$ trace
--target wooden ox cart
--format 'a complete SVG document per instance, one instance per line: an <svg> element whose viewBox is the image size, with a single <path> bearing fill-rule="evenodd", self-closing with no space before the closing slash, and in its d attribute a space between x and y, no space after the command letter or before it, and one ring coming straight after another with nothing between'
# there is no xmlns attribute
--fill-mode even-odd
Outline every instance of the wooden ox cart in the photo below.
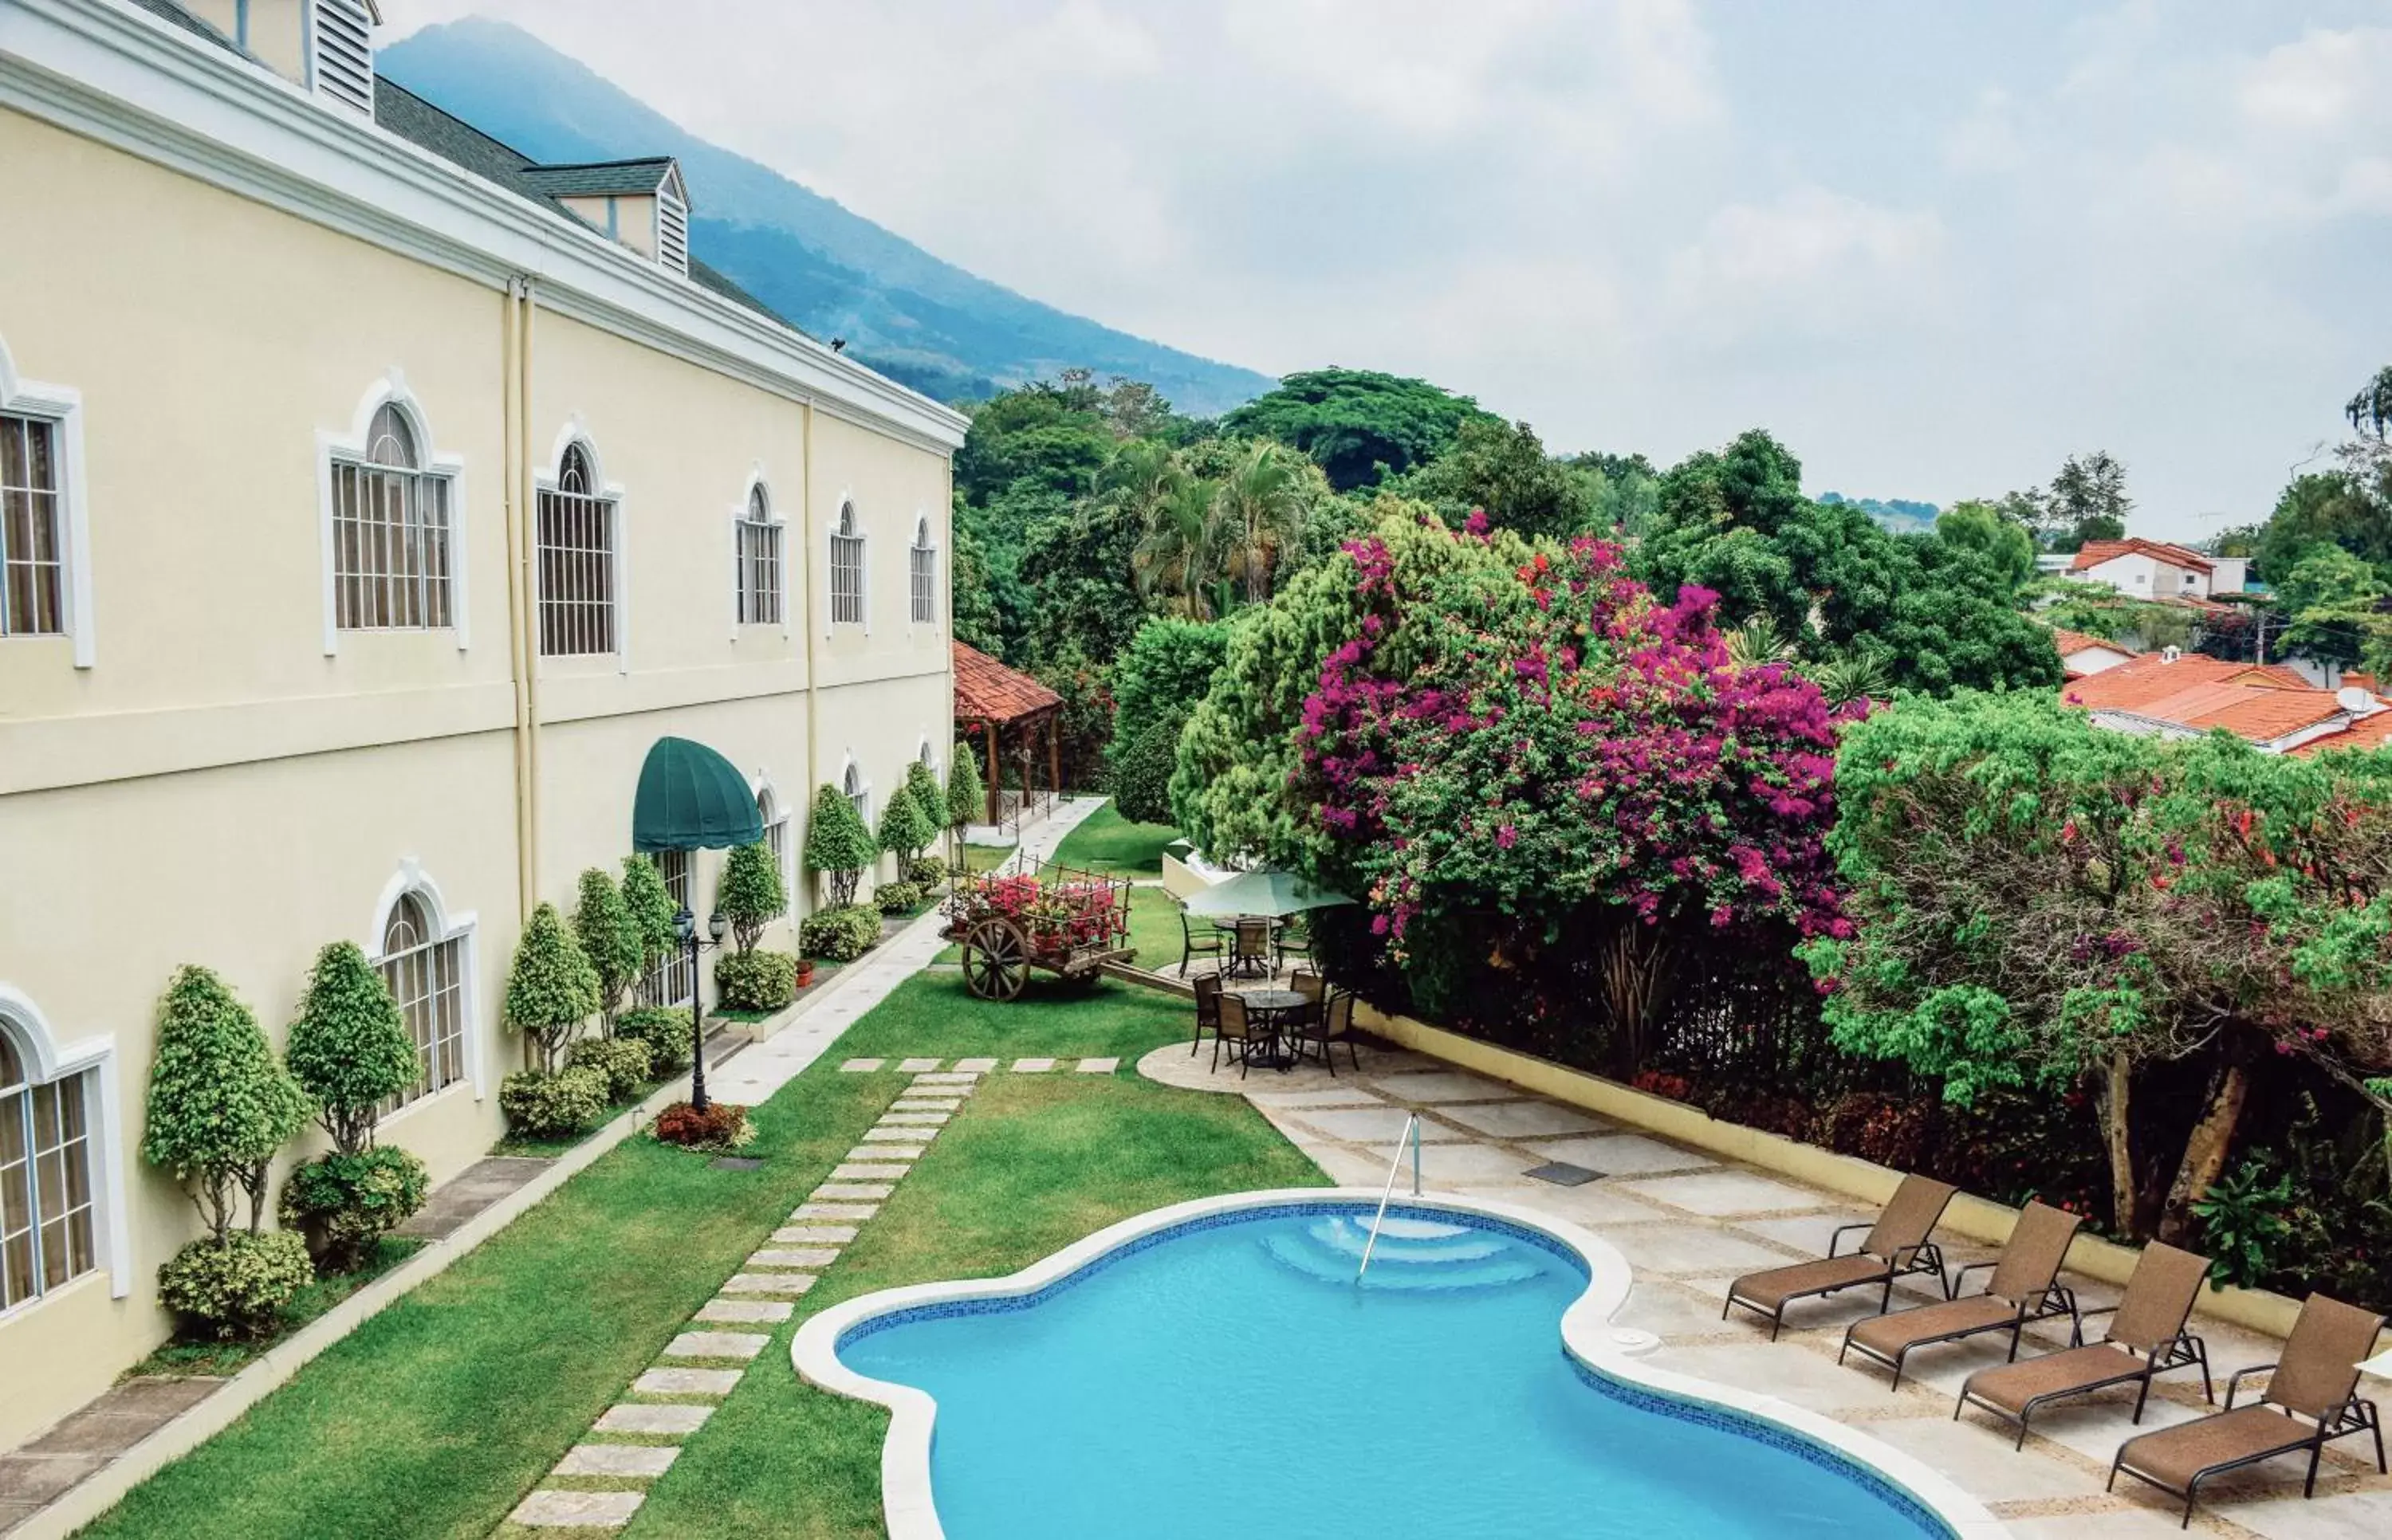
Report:
<svg viewBox="0 0 2392 1540"><path fill-rule="evenodd" d="M957 873L945 903L945 938L961 945L964 977L970 993L982 1000L1008 1001L1020 997L1034 968L1073 981L1092 980L1105 965L1135 958L1127 940L1131 884L1125 879L1051 866L1034 876Z"/></svg>

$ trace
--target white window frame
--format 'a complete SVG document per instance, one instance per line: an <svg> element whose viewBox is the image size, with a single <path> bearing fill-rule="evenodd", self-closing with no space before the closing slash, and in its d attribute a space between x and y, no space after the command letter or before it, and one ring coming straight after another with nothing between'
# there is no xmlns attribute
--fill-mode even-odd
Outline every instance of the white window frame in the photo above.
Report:
<svg viewBox="0 0 2392 1540"><path fill-rule="evenodd" d="M460 1050L466 1070L460 1081L415 1098L381 1118L384 1126L440 1099L462 1085L470 1086L474 1101L486 1100L488 1089L481 1006L477 912L452 911L438 885L413 857L401 861L377 897L370 924L360 939L368 960L379 970L385 960L384 948L392 913L402 898L412 896L425 913L439 944L460 942L460 972L463 1015Z"/></svg>
<svg viewBox="0 0 2392 1540"><path fill-rule="evenodd" d="M908 547L909 625L937 628L940 622L938 567L938 548L931 538L930 519L927 513L917 515L913 544Z"/></svg>
<svg viewBox="0 0 2392 1540"><path fill-rule="evenodd" d="M780 796L770 774L760 770L753 790L764 831L767 848L772 851L775 835L779 837L779 848L773 851L786 892L791 895L792 908L797 888L797 864L798 851L791 809Z"/></svg>
<svg viewBox="0 0 2392 1540"><path fill-rule="evenodd" d="M82 1078L93 1199L93 1268L54 1289L38 1293L0 1314L3 1323L72 1291L81 1279L103 1274L109 1275L110 1298L123 1300L132 1293L136 1275L131 1242L125 1172L120 1152L124 1127L113 1035L94 1035L62 1046L56 1031L29 994L0 979L0 1033L6 1033L35 1085Z"/></svg>
<svg viewBox="0 0 2392 1540"><path fill-rule="evenodd" d="M337 655L342 630L338 619L337 587L338 511L335 490L338 467L368 465L371 422L384 407L393 408L404 418L417 440L420 477L446 481L450 624L448 628L408 628L414 631L452 630L459 652L471 648L465 468L463 457L439 450L422 405L408 388L402 369L395 367L362 393L346 434L317 433L317 455L322 615L322 650L326 656ZM360 632L402 628L354 628Z"/></svg>
<svg viewBox="0 0 2392 1540"><path fill-rule="evenodd" d="M839 511L826 535L827 555L826 569L826 635L832 634L839 625L859 626L868 637L871 628L870 577L868 536L852 496L842 493L838 506ZM851 620L838 618L838 590L842 543L853 544L856 615Z"/></svg>
<svg viewBox="0 0 2392 1540"><path fill-rule="evenodd" d="M533 537L535 562L533 604L535 660L543 665L606 655L600 653L548 654L540 644L541 633L538 524L540 497L559 493L563 463L568 450L578 446L589 466L592 486L589 496L604 506L607 517L613 581L612 618L617 672L630 672L630 572L626 543L625 488L606 477L603 461L578 413L557 434L544 467L534 481Z"/></svg>
<svg viewBox="0 0 2392 1540"><path fill-rule="evenodd" d="M59 549L65 566L60 584L61 622L74 668L88 669L96 665L96 634L93 620L93 593L81 395L74 388L28 380L19 375L4 338L0 338L0 412L51 423L56 435L55 455L59 480L58 496ZM56 640L47 635L0 638L0 647L18 641L39 642Z"/></svg>
<svg viewBox="0 0 2392 1540"><path fill-rule="evenodd" d="M746 626L777 626L786 640L790 634L793 588L791 576L792 555L786 519L781 515L760 467L751 472L747 490L731 511L732 555L734 573L731 637L735 641ZM779 614L774 620L756 621L747 619L748 587L744 531L760 525L772 530L776 577L774 593ZM764 516L760 521L752 515L760 496Z"/></svg>
<svg viewBox="0 0 2392 1540"><path fill-rule="evenodd" d="M868 832L874 828L872 814L872 783L864 774L852 751L845 754L840 779L840 795L848 799L863 820Z"/></svg>

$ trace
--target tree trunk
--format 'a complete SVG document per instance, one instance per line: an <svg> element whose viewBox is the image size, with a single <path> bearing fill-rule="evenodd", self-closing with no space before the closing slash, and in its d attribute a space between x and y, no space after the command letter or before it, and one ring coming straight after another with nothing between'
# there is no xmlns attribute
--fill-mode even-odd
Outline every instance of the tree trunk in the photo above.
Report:
<svg viewBox="0 0 2392 1540"><path fill-rule="evenodd" d="M1658 928L1631 922L1617 926L1604 945L1601 964L1606 1004L1612 1019L1618 1077L1628 1081L1643 1069L1649 1048L1649 1029L1664 984L1668 960L1667 946Z"/></svg>
<svg viewBox="0 0 2392 1540"><path fill-rule="evenodd" d="M2212 1074L2204 1113L2192 1131L2164 1203L2158 1227L2158 1239L2172 1245L2186 1246L2194 1225L2193 1204L2201 1200L2222 1172L2247 1094L2248 1071L2240 1060L2230 1060Z"/></svg>
<svg viewBox="0 0 2392 1540"><path fill-rule="evenodd" d="M2129 1116L2131 1101L2131 1065L2126 1054L2118 1051L2112 1055L2100 1094L2099 1106L2111 1177L2113 1226L2121 1238L2137 1238L2137 1183L2132 1160Z"/></svg>

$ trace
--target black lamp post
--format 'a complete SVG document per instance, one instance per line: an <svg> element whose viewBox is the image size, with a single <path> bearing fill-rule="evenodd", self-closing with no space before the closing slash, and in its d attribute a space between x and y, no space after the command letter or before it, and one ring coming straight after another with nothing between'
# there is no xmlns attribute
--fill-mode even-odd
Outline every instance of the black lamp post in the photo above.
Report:
<svg viewBox="0 0 2392 1540"><path fill-rule="evenodd" d="M693 1071L691 1106L703 1113L709 1106L705 1085L704 1044L701 975L697 964L701 951L721 947L728 929L728 922L719 909L709 916L705 936L701 937L692 912L685 904L677 911L673 922L676 934L686 950L692 977Z"/></svg>

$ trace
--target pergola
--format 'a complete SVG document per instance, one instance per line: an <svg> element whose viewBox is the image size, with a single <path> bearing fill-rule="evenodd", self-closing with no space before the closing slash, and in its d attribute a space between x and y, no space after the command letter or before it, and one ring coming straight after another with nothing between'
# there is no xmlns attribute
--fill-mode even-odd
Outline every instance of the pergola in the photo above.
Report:
<svg viewBox="0 0 2392 1540"><path fill-rule="evenodd" d="M987 822L999 823L1000 736L1007 728L1013 728L1023 762L1023 792L1030 793L1032 749L1042 721L1046 730L1050 789L1060 793L1060 723L1061 697L1037 680L1012 670L968 644L953 642L955 714L958 726L980 730L985 741Z"/></svg>

